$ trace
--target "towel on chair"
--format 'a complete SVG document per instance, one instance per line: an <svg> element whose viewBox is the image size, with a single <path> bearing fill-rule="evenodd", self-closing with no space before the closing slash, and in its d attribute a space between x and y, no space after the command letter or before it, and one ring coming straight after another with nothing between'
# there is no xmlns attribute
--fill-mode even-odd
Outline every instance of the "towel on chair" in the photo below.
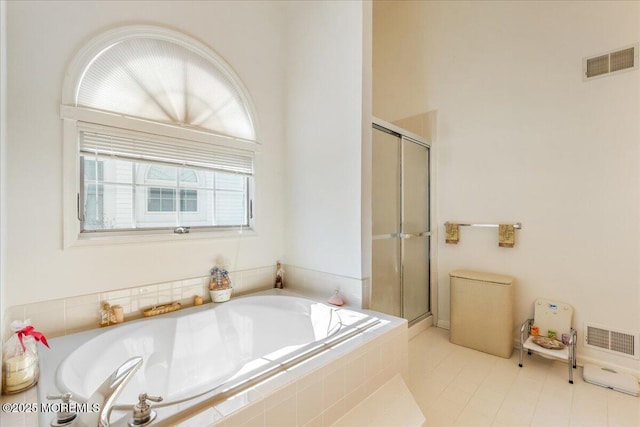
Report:
<svg viewBox="0 0 640 427"><path fill-rule="evenodd" d="M457 244L459 241L459 224L447 223L445 224L446 232L446 243L451 244Z"/></svg>
<svg viewBox="0 0 640 427"><path fill-rule="evenodd" d="M514 225L510 224L499 224L498 230L499 234L499 246L502 247L513 248L515 244L515 230Z"/></svg>

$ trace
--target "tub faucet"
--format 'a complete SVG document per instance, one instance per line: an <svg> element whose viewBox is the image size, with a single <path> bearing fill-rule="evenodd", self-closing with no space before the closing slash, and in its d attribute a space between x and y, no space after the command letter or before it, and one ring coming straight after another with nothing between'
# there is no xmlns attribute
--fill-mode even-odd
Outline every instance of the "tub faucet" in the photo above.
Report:
<svg viewBox="0 0 640 427"><path fill-rule="evenodd" d="M80 427L110 427L109 418L116 400L126 385L135 373L141 367L143 361L142 357L137 356L131 358L124 363L109 376L87 400L90 408L96 403L99 408L99 413L87 412L80 415L73 421L72 425Z"/></svg>

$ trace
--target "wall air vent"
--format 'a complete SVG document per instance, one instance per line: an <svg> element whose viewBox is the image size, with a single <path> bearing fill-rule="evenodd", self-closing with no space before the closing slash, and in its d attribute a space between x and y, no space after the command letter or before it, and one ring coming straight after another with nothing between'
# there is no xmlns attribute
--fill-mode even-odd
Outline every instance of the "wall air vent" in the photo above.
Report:
<svg viewBox="0 0 640 427"><path fill-rule="evenodd" d="M637 335L622 331L616 331L599 326L585 323L584 328L584 346L588 347L638 359L640 356L638 349L639 340Z"/></svg>
<svg viewBox="0 0 640 427"><path fill-rule="evenodd" d="M601 77L614 74L621 72L635 70L639 68L639 44L601 54L585 58L583 61L583 77L584 81L590 80L597 77Z"/></svg>

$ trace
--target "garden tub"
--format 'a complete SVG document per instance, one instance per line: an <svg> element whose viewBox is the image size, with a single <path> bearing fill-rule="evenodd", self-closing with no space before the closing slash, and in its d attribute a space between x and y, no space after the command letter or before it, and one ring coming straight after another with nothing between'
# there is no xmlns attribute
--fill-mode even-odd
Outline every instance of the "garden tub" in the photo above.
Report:
<svg viewBox="0 0 640 427"><path fill-rule="evenodd" d="M52 339L52 352L42 352L39 396L42 401L45 395L70 392L76 402L85 402L102 382L123 363L132 357L142 356L143 365L124 388L117 400L111 422L126 425L127 416L140 393L163 397L163 402L153 404L159 415L154 425L162 424L162 418L175 419L175 414L189 408L189 402L212 404L256 385L365 332L388 322L371 313L336 307L283 291L271 292L236 298L222 304L209 304L151 318L137 320L110 327ZM53 414L42 413L40 423L49 423Z"/></svg>

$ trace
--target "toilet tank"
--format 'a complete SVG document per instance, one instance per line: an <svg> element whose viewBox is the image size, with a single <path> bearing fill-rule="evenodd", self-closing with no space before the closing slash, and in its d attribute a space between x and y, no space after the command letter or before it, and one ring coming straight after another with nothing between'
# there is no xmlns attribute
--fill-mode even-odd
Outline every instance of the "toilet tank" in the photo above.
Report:
<svg viewBox="0 0 640 427"><path fill-rule="evenodd" d="M513 288L514 278L510 276L497 274L464 270L458 270L450 272L450 342L505 358L510 358L513 350L513 331L514 325L513 302Z"/></svg>

